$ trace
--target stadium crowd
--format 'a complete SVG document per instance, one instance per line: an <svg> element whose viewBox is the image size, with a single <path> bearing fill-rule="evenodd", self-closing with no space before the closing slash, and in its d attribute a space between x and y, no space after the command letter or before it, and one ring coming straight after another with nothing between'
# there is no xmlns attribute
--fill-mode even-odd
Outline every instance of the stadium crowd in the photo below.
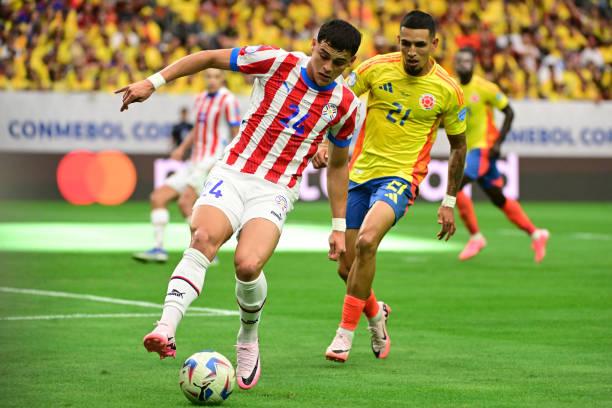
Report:
<svg viewBox="0 0 612 408"><path fill-rule="evenodd" d="M609 100L612 86L612 10L608 0L331 0L327 1L305 0L133 0L51 0L47 1L0 1L0 90L111 91L147 76L176 59L196 50L254 44L270 44L291 50L309 51L314 32L321 22L334 16L350 20L365 34L358 57L360 61L379 53L395 51L397 30L400 20L407 11L418 8L431 13L438 20L440 41L436 58L451 73L452 59L458 48L469 46L476 50L479 62L478 73L497 83L510 96L516 99L564 99ZM197 92L204 89L203 75L180 79L164 88L164 92ZM228 87L236 93L248 94L251 86L239 75L228 75Z"/></svg>

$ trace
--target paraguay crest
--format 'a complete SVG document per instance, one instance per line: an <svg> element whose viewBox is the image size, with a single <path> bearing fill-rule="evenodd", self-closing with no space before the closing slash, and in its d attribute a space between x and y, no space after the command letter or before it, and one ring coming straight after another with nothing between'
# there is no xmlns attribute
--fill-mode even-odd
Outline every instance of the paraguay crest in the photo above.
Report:
<svg viewBox="0 0 612 408"><path fill-rule="evenodd" d="M338 110L338 106L332 103L327 103L323 108L322 113L322 117L326 119L327 121L331 121L336 117Z"/></svg>
<svg viewBox="0 0 612 408"><path fill-rule="evenodd" d="M426 110L430 110L434 107L436 102L435 97L431 94L427 93L420 96L419 103L422 109Z"/></svg>

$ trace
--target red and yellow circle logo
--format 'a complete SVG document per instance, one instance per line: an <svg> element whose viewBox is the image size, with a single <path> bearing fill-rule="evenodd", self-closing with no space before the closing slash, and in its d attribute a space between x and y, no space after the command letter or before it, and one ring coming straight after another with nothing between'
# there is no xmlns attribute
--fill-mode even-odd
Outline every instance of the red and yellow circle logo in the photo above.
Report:
<svg viewBox="0 0 612 408"><path fill-rule="evenodd" d="M424 94L420 96L419 102L420 106L425 110L430 110L434 107L436 102L435 97L431 94Z"/></svg>
<svg viewBox="0 0 612 408"><path fill-rule="evenodd" d="M132 194L136 186L137 177L134 165L127 155L119 151L108 150L95 153L87 150L77 150L67 154L61 159L57 169L57 182L59 191L65 200L76 205L88 205L94 203L106 205L117 205L126 201Z"/></svg>

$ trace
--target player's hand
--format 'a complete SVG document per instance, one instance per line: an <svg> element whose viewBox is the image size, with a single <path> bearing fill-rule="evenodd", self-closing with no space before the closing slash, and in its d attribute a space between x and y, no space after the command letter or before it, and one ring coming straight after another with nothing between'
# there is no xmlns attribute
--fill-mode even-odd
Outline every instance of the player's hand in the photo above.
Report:
<svg viewBox="0 0 612 408"><path fill-rule="evenodd" d="M500 156L501 145L495 144L490 148L489 153L489 158L492 159L498 159Z"/></svg>
<svg viewBox="0 0 612 408"><path fill-rule="evenodd" d="M456 231L454 216L454 209L449 207L440 206L438 212L438 224L442 224L442 229L438 232L437 237L440 240L444 239L444 237L446 242L453 236Z"/></svg>
<svg viewBox="0 0 612 408"><path fill-rule="evenodd" d="M172 152L171 151L170 158L177 161L181 161L183 160L184 152L180 147L176 147Z"/></svg>
<svg viewBox="0 0 612 408"><path fill-rule="evenodd" d="M328 151L327 147L319 147L318 151L314 155L312 160L313 166L315 169L319 169L324 168L327 166L328 156Z"/></svg>
<svg viewBox="0 0 612 408"><path fill-rule="evenodd" d="M341 255L345 253L346 249L345 244L345 233L340 231L333 230L329 237L329 245L330 249L328 254L328 258L333 261L338 261Z"/></svg>
<svg viewBox="0 0 612 408"><path fill-rule="evenodd" d="M145 79L141 81L133 83L123 88L119 89L114 92L116 94L123 93L122 107L121 107L120 111L128 110L128 105L135 102L142 102L149 98L154 91L155 90L153 85L150 81Z"/></svg>

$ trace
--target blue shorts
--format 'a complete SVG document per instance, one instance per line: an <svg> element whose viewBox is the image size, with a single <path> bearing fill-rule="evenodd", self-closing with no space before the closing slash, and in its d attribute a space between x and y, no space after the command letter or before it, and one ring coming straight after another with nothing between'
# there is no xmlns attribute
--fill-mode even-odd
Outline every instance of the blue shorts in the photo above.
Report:
<svg viewBox="0 0 612 408"><path fill-rule="evenodd" d="M466 167L464 173L465 176L472 180L477 181L485 188L494 186L499 187L503 187L503 180L496 166L497 159L489 159L489 149L476 148L469 151L466 157Z"/></svg>
<svg viewBox="0 0 612 408"><path fill-rule="evenodd" d="M413 191L411 183L399 177L385 177L383 178L373 179L361 184L349 180L349 187L347 203L346 220L347 228L352 229L356 229L360 228L369 209L373 206L376 201L384 201L392 207L395 213L395 220L394 224L404 215L407 209L413 202L418 192Z"/></svg>

